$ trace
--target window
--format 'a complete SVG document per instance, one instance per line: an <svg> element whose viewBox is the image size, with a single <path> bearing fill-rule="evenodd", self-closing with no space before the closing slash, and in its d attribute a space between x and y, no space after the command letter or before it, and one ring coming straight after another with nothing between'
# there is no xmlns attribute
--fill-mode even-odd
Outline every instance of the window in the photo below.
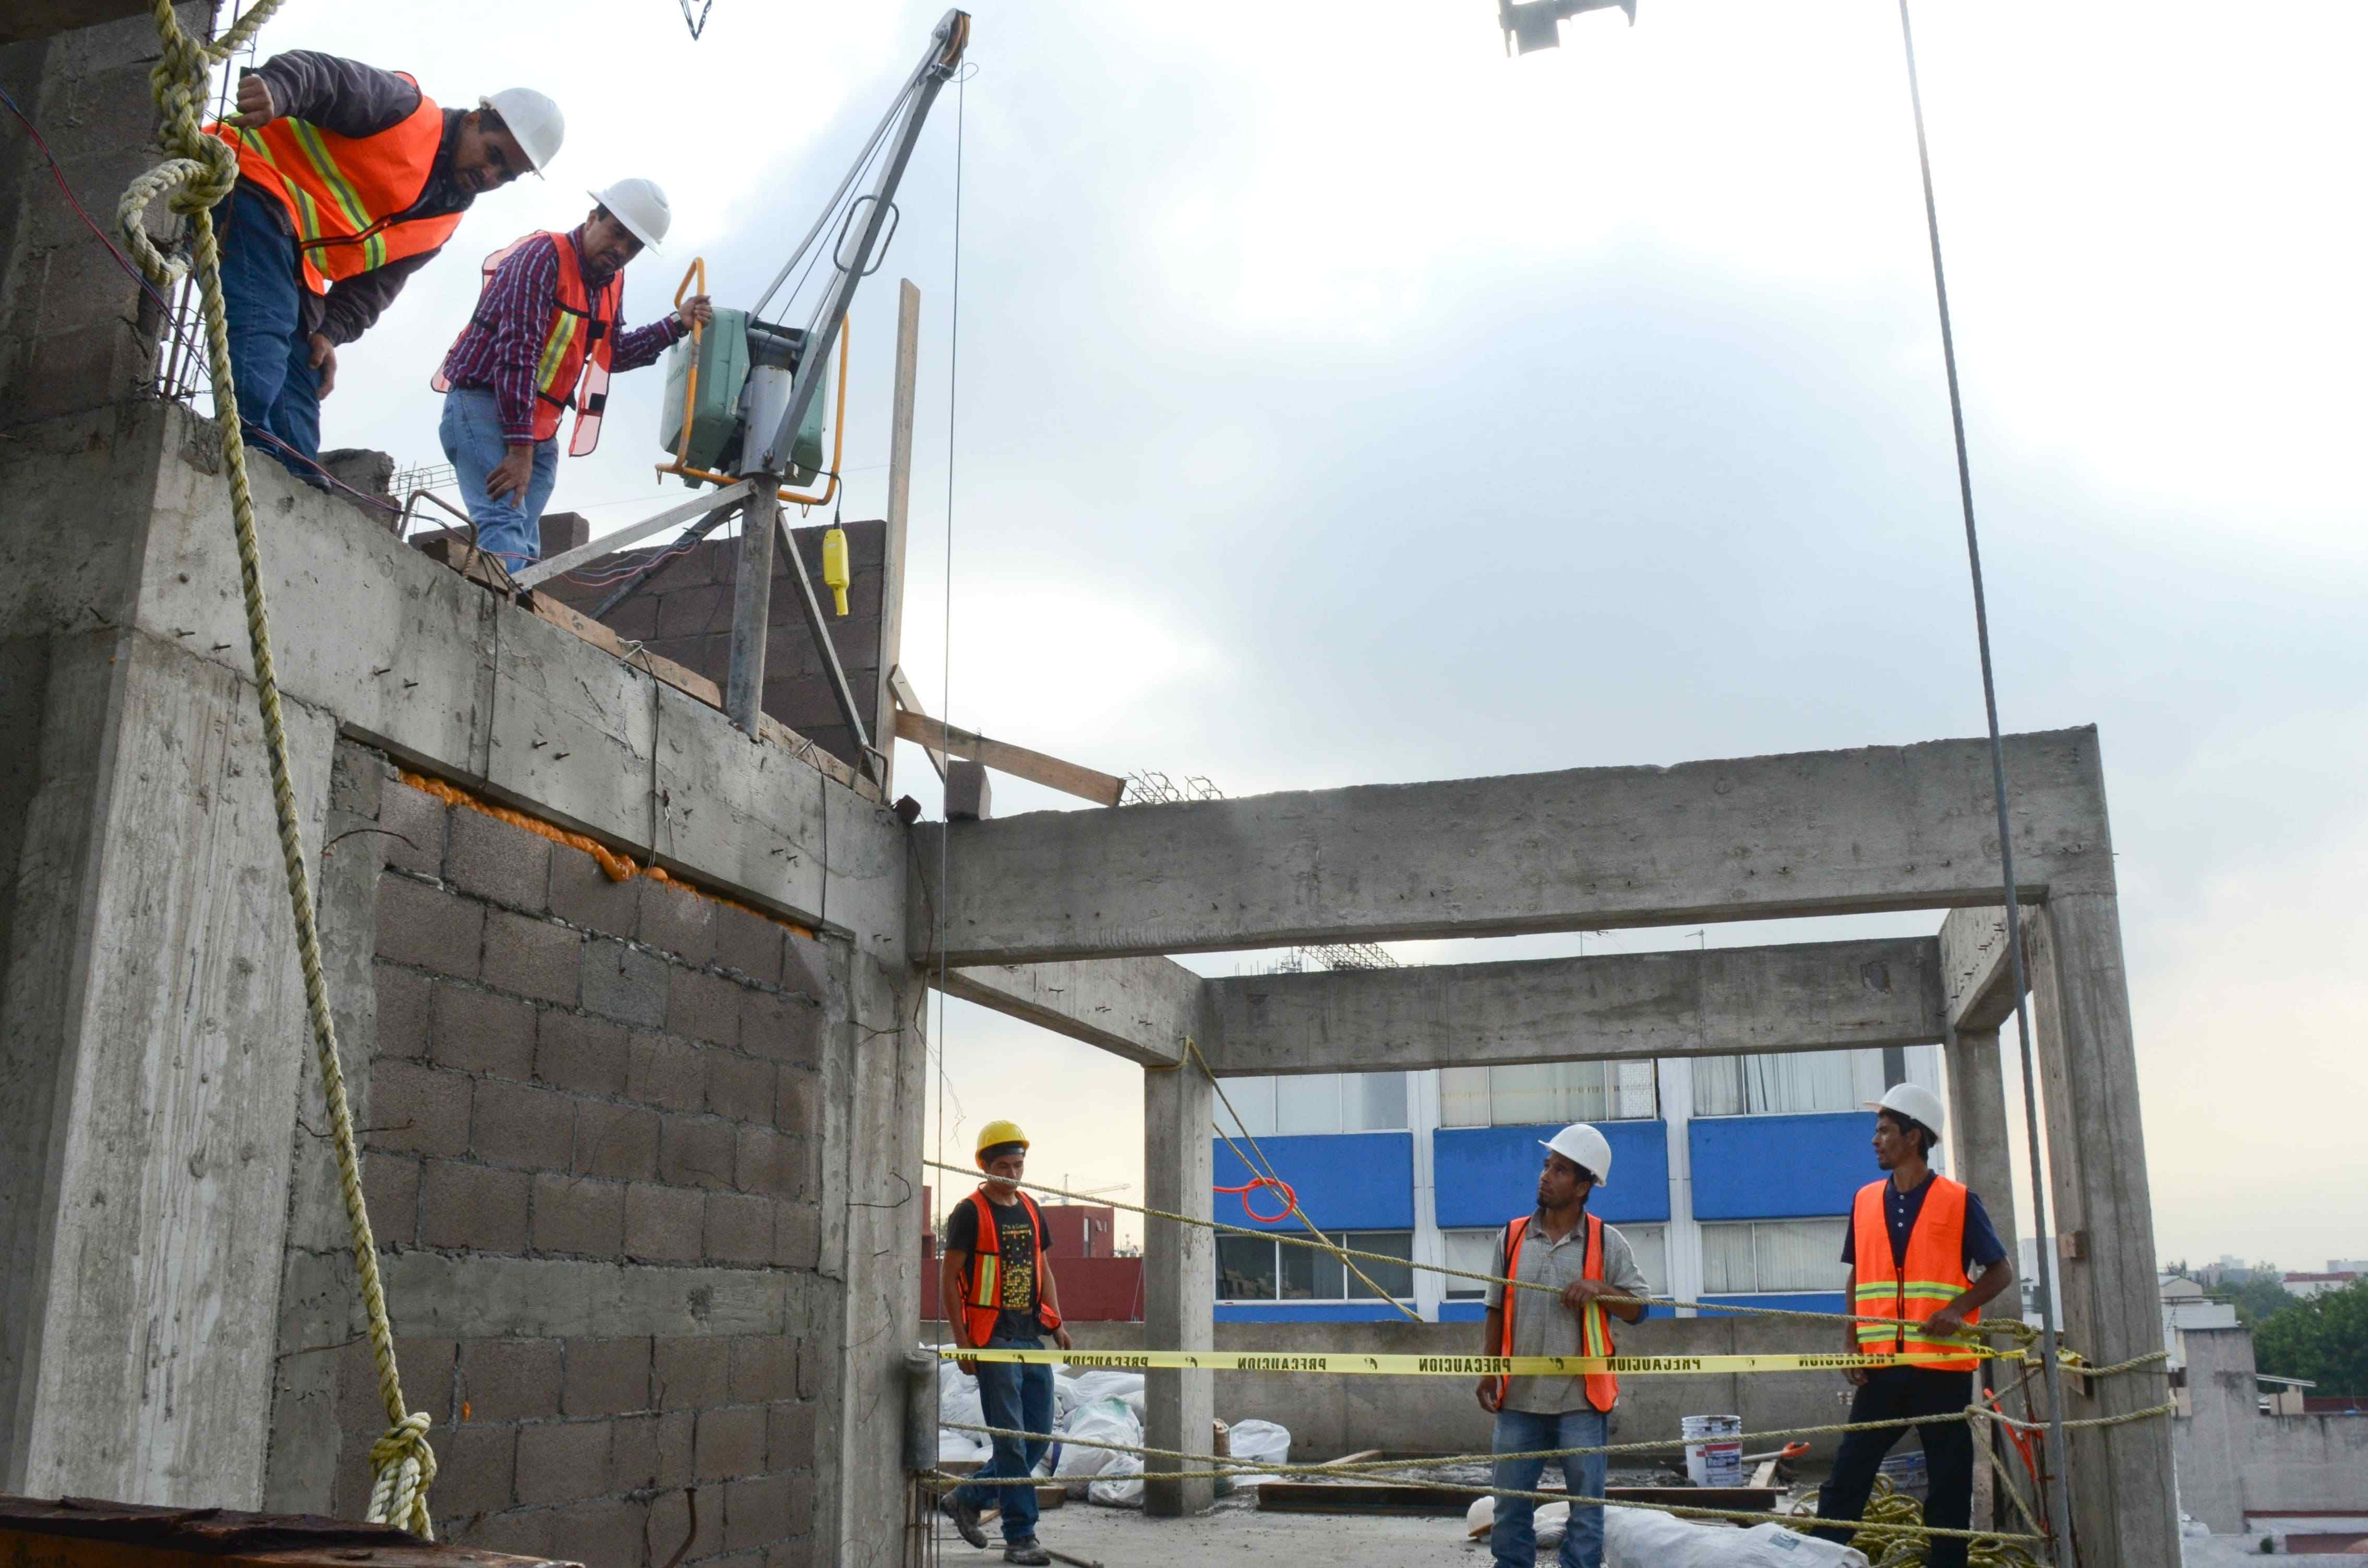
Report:
<svg viewBox="0 0 2368 1568"><path fill-rule="evenodd" d="M1646 1280L1650 1294L1668 1294L1665 1228L1661 1225L1621 1225L1616 1227L1630 1244L1634 1260ZM1447 1267L1486 1274L1496 1266L1495 1248L1502 1232L1501 1229L1442 1232ZM1481 1281L1443 1276L1443 1300L1484 1300L1486 1287Z"/></svg>
<svg viewBox="0 0 2368 1568"><path fill-rule="evenodd" d="M1403 1130L1409 1127L1406 1075L1403 1073L1335 1074L1225 1079L1224 1093L1240 1118L1238 1125L1221 1101L1215 1109L1218 1124L1227 1135L1258 1137Z"/></svg>
<svg viewBox="0 0 2368 1568"><path fill-rule="evenodd" d="M1857 1110L1861 1096L1856 1092L1854 1051L1843 1051L1697 1058L1691 1065L1694 1115L1708 1117L1757 1114Z"/></svg>
<svg viewBox="0 0 2368 1568"><path fill-rule="evenodd" d="M1839 1217L1827 1219L1702 1224L1703 1289L1706 1295L1781 1292L1830 1293L1841 1290L1844 1269L1839 1258L1848 1220Z"/></svg>
<svg viewBox="0 0 2368 1568"><path fill-rule="evenodd" d="M1652 1118L1657 1114L1655 1071L1652 1062L1588 1061L1476 1068L1449 1068L1440 1070L1441 1126L1461 1127L1560 1124Z"/></svg>
<svg viewBox="0 0 2368 1568"><path fill-rule="evenodd" d="M1217 1243L1218 1300L1226 1301L1338 1301L1383 1299L1333 1256L1312 1248L1256 1237L1222 1235ZM1411 1264L1411 1232L1349 1233L1333 1233L1333 1239L1345 1247L1408 1261L1394 1263L1358 1258L1355 1265L1389 1298L1410 1301L1414 1293Z"/></svg>

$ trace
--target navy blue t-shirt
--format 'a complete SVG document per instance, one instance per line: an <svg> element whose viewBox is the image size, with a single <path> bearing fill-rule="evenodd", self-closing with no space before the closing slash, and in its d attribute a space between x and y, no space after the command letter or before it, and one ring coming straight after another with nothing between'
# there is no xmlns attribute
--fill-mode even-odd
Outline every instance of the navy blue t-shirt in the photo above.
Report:
<svg viewBox="0 0 2368 1568"><path fill-rule="evenodd" d="M1986 1269L2004 1259L2006 1252L1978 1196L1967 1190L1963 1241L1963 1261L1969 1274L1975 1265ZM1895 1267L1904 1267L1909 1234L1932 1184L1930 1176L1914 1190L1902 1194L1896 1182L1884 1181L1884 1208ZM1855 1223L1846 1226L1841 1259L1846 1265L1854 1264Z"/></svg>

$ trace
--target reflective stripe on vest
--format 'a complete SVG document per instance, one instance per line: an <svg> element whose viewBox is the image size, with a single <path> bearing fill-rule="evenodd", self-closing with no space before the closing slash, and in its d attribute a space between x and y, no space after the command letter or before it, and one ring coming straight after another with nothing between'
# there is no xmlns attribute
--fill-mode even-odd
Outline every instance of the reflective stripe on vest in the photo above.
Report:
<svg viewBox="0 0 2368 1568"><path fill-rule="evenodd" d="M1973 1370L1980 1358L1962 1354L1959 1346L1925 1339L1910 1326L1925 1322L1971 1285L1963 1262L1968 1189L1935 1174L1910 1231L1904 1263L1895 1263L1885 1212L1886 1177L1861 1187L1853 1203L1854 1314L1891 1321L1856 1324L1856 1337L1861 1351L1940 1357L1918 1365L1939 1370ZM1968 1325L1979 1322L1978 1311L1964 1313Z"/></svg>
<svg viewBox="0 0 2368 1568"><path fill-rule="evenodd" d="M976 1211L977 1235L969 1256L962 1297L965 1325L971 1346L985 1346L990 1342L1001 1312L1002 1263L999 1229L984 1185L969 1197ZM1042 1300L1042 1223L1039 1209L1024 1191L1016 1194L1029 1219L1034 1251L1032 1262L1040 1324L1047 1331L1059 1328L1063 1318Z"/></svg>
<svg viewBox="0 0 2368 1568"><path fill-rule="evenodd" d="M216 122L207 130L236 149L242 176L278 198L294 228L303 281L314 293L325 293L331 282L383 267L393 261L435 249L459 226L460 212L405 219L427 191L441 144L445 121L441 108L422 93L417 108L389 129L367 137L348 138L303 120L282 117L251 131Z"/></svg>
<svg viewBox="0 0 2368 1568"><path fill-rule="evenodd" d="M481 301L499 268L523 247L542 239L552 243L556 252L555 296L533 375L535 401L531 436L537 443L554 437L564 411L572 406L577 411L568 453L582 457L596 449L605 406L621 300L621 274L612 272L595 294L586 291L581 262L571 234L548 232L526 235L487 256L482 266ZM440 366L430 381L433 390L449 392L452 385ZM472 325L490 328L492 323L481 315L472 317Z"/></svg>
<svg viewBox="0 0 2368 1568"><path fill-rule="evenodd" d="M1598 1303L1590 1302L1580 1315L1580 1356L1611 1358L1615 1352L1607 1312ZM1587 1229L1581 1278L1600 1281L1603 1278L1603 1221L1590 1211L1585 1217ZM1587 1374L1584 1380L1589 1404L1598 1411L1610 1413L1618 1399L1617 1375L1607 1371ZM1510 1221L1507 1229L1505 1247L1507 1278L1519 1279L1520 1250L1532 1216L1522 1216ZM1499 1355L1513 1356L1515 1304L1521 1291L1509 1285L1504 1289ZM1500 1407L1508 1392L1510 1377L1499 1377L1497 1392Z"/></svg>

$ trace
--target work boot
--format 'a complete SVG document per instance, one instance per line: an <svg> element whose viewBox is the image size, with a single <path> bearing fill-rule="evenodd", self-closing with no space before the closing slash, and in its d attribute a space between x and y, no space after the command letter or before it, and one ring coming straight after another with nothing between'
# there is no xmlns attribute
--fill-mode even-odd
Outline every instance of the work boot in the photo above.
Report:
<svg viewBox="0 0 2368 1568"><path fill-rule="evenodd" d="M1025 1540L1007 1543L1003 1560L1008 1563L1030 1565L1033 1568L1046 1568L1054 1562L1048 1551L1033 1537Z"/></svg>
<svg viewBox="0 0 2368 1568"><path fill-rule="evenodd" d="M966 1542L974 1548L986 1549L989 1541L980 1523L980 1509L958 1489L946 1494L941 1510L951 1517L958 1532Z"/></svg>

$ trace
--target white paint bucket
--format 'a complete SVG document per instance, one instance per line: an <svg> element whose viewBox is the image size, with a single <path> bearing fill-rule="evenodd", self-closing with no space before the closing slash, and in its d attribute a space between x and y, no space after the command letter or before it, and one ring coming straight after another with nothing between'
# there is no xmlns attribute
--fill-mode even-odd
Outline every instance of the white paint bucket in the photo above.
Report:
<svg viewBox="0 0 2368 1568"><path fill-rule="evenodd" d="M1688 1474L1696 1486L1732 1487L1742 1485L1742 1426L1739 1415L1685 1415L1681 1420L1681 1436L1685 1441Z"/></svg>

